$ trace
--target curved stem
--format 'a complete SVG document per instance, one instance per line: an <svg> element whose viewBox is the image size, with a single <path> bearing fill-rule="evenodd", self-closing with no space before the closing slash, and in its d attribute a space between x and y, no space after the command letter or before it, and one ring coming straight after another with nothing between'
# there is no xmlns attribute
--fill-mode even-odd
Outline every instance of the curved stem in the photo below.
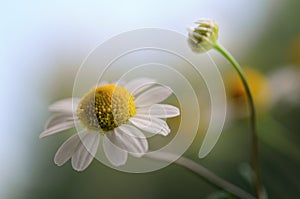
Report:
<svg viewBox="0 0 300 199"><path fill-rule="evenodd" d="M156 153L149 153L144 156L147 157L168 162L175 160L173 159L178 159L173 163L175 163L199 175L205 179L212 184L240 198L245 199L254 199L256 198L242 189L227 181L221 178L201 165L197 163L192 160L182 156L178 158L175 154L158 152L154 152Z"/></svg>
<svg viewBox="0 0 300 199"><path fill-rule="evenodd" d="M258 148L258 137L257 133L256 116L255 107L253 97L251 93L249 85L245 76L240 66L236 60L233 57L224 47L219 44L214 44L214 49L218 51L220 53L230 62L237 72L241 79L245 89L249 104L250 112L251 127L252 141L252 148L251 152L252 166L254 174L254 179L255 189L257 196L259 199L263 198L263 189L260 180L259 169Z"/></svg>

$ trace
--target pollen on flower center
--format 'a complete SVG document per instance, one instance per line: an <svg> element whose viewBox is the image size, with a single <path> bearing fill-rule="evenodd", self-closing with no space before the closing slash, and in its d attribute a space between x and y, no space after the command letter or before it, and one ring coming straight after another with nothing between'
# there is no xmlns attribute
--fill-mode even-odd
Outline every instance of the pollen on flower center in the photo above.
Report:
<svg viewBox="0 0 300 199"><path fill-rule="evenodd" d="M84 96L83 97L80 102L77 109L77 115L81 123L87 128L93 130L98 130L109 131L121 125L126 123L130 117L134 116L136 112L136 107L134 103L134 97L128 90L123 87L115 86L117 85L109 84L111 85L102 86L95 88Z"/></svg>

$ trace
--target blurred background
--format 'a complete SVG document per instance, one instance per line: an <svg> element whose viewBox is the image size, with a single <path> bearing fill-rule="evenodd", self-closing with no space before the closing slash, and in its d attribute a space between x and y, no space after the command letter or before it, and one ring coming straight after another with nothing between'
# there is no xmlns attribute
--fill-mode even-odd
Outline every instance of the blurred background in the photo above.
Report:
<svg viewBox="0 0 300 199"><path fill-rule="evenodd" d="M96 161L85 171L80 173L73 170L69 162L59 168L52 162L56 151L66 138L74 132L71 131L41 140L37 137L43 130L44 124L49 116L48 105L57 100L71 96L75 75L80 65L89 52L99 44L119 33L145 27L155 27L173 30L187 35L187 27L193 26L193 22L200 18L212 18L220 25L220 41L235 57L245 69L251 85L259 111L260 157L263 182L270 198L300 198L300 133L299 129L300 109L300 24L300 0L255 0L251 1L241 0L220 1L216 0L160 1L156 0L148 1L79 1L1 1L0 6L0 55L1 119L2 125L0 151L1 158L0 171L0 199L50 198L209 198L215 198L215 194L220 191L189 171L174 164L158 171L142 174L130 174L116 171ZM228 118L223 132L215 148L205 159L198 159L197 154L204 135L200 132L206 127L200 128L198 135L185 155L202 164L219 175L250 192L253 192L245 177L249 160L249 131L244 96L229 64L215 52L209 52L222 71L228 98ZM171 128L175 128L177 120L169 121ZM201 106L205 107L209 102L206 97Z"/></svg>

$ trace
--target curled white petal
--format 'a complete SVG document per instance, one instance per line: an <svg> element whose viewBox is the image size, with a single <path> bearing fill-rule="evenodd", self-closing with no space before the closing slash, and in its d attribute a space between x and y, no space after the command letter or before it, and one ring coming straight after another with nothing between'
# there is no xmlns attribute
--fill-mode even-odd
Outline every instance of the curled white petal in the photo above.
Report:
<svg viewBox="0 0 300 199"><path fill-rule="evenodd" d="M172 93L172 91L170 88L162 86L158 86L151 88L141 94L136 98L135 103L137 107L143 107L152 105L163 101L169 97Z"/></svg>
<svg viewBox="0 0 300 199"><path fill-rule="evenodd" d="M55 112L60 112L71 113L75 112L73 110L73 104L74 102L74 107L77 107L78 102L79 104L80 99L76 98L70 98L66 99L60 100L56 102L49 106L49 110Z"/></svg>
<svg viewBox="0 0 300 199"><path fill-rule="evenodd" d="M166 136L170 133L170 130L167 124L164 120L158 118L152 117L146 116L148 117L138 115L137 116L130 118L129 121L139 128L145 131L150 133L163 135Z"/></svg>
<svg viewBox="0 0 300 199"><path fill-rule="evenodd" d="M125 150L134 156L139 157L140 157L145 154L148 150L148 143L146 138L142 132L138 129L137 128L132 126L133 125L128 125L124 124L114 130L114 133L108 134L107 135L107 136L113 144L121 149Z"/></svg>
<svg viewBox="0 0 300 199"><path fill-rule="evenodd" d="M41 138L52 135L58 133L62 132L64 131L75 127L74 121L66 121L68 122L61 123L51 127L51 128L45 130L45 131L40 134L39 138Z"/></svg>
<svg viewBox="0 0 300 199"><path fill-rule="evenodd" d="M73 120L73 114L59 113L61 114L56 114L49 118L45 125L44 130L45 128L45 130L64 122L71 121Z"/></svg>
<svg viewBox="0 0 300 199"><path fill-rule="evenodd" d="M131 94L136 95L141 92L150 87L157 82L153 79L147 78L137 78L139 79L134 79L129 82L126 85L125 83L125 87Z"/></svg>
<svg viewBox="0 0 300 199"><path fill-rule="evenodd" d="M63 143L56 153L54 159L55 164L56 164L59 166L63 165L63 164L71 158L77 147L80 143L80 138L78 134L76 134L72 136L67 140Z"/></svg>
<svg viewBox="0 0 300 199"><path fill-rule="evenodd" d="M138 107L136 115L141 115L153 117L162 118L168 118L175 117L181 114L178 108L174 106L170 105L162 104L155 104L149 107L145 107L139 108Z"/></svg>
<svg viewBox="0 0 300 199"><path fill-rule="evenodd" d="M102 81L96 85L98 86L96 87L100 86L104 86L109 84L110 83L106 81Z"/></svg>
<svg viewBox="0 0 300 199"><path fill-rule="evenodd" d="M112 165L116 166L120 166L125 164L127 159L128 154L127 151L123 150L115 145L116 144L113 144L107 136L108 133L114 134L114 132L109 132L105 134L103 140L103 146L104 152L107 158L110 162Z"/></svg>
<svg viewBox="0 0 300 199"><path fill-rule="evenodd" d="M75 170L79 171L83 171L84 170L89 166L96 154L98 148L99 142L100 134L96 132L89 132L84 134L81 138L81 144L79 144L75 152L73 153L72 158L72 166Z"/></svg>

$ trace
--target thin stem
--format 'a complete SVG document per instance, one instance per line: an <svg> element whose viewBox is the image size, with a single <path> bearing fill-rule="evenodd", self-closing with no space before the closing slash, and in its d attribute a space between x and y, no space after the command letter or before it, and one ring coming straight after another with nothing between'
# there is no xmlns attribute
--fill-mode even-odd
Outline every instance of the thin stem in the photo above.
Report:
<svg viewBox="0 0 300 199"><path fill-rule="evenodd" d="M258 137L257 133L256 116L255 107L253 97L251 93L249 85L245 76L240 66L236 60L233 57L224 47L219 44L214 44L214 49L218 51L220 53L230 62L237 72L241 79L244 86L249 103L251 125L250 123L251 128L252 140L252 148L251 152L252 166L254 174L254 178L255 190L258 198L261 199L263 198L263 189L260 180L259 168L258 149Z"/></svg>
<svg viewBox="0 0 300 199"><path fill-rule="evenodd" d="M254 199L256 198L242 189L227 181L221 178L201 165L197 163L192 160L182 156L178 158L175 154L158 152L154 152L156 153L149 153L144 156L151 158L168 162L175 160L173 159L178 159L173 163L175 163L197 174L212 184L236 196L242 199Z"/></svg>

